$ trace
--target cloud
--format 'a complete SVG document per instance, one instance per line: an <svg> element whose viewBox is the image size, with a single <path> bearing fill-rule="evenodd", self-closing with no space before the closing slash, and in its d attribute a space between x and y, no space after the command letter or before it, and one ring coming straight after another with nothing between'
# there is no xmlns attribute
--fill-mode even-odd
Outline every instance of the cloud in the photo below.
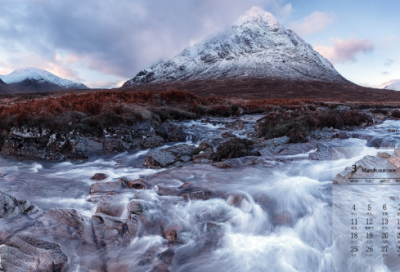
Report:
<svg viewBox="0 0 400 272"><path fill-rule="evenodd" d="M289 27L298 34L301 35L309 35L323 30L327 27L326 26L333 22L336 17L336 15L332 12L325 12L315 11L306 17L296 22L292 22Z"/></svg>
<svg viewBox="0 0 400 272"><path fill-rule="evenodd" d="M333 43L333 46L324 46L320 45L314 46L314 49L334 64L344 63L349 62L353 62L357 61L356 56L361 53L365 53L375 50L375 45L371 40L367 39L362 39L362 40L355 38L351 38L346 40L338 39L331 39L331 43Z"/></svg>
<svg viewBox="0 0 400 272"><path fill-rule="evenodd" d="M122 78L130 78L140 70L165 57L173 55L190 45L190 41L197 41L209 36L211 32L220 30L233 22L242 14L254 6L259 6L279 16L286 17L291 14L291 4L283 5L282 0L204 0L198 1L176 0L172 1L158 0L117 0L92 0L44 1L40 0L30 1L2 0L0 11L0 59L8 65L7 69L20 66L34 66L46 69L50 69L60 75L70 78L80 78L79 69L87 69ZM34 54L34 58L28 57Z"/></svg>
<svg viewBox="0 0 400 272"><path fill-rule="evenodd" d="M382 75L390 75L390 73L386 71L384 71L383 70Z"/></svg>
<svg viewBox="0 0 400 272"><path fill-rule="evenodd" d="M398 79L395 79L391 80L380 85L379 88L385 88L387 86L395 83L400 82L400 80Z"/></svg>
<svg viewBox="0 0 400 272"><path fill-rule="evenodd" d="M386 60L384 65L389 67L396 61L393 59L388 59Z"/></svg>

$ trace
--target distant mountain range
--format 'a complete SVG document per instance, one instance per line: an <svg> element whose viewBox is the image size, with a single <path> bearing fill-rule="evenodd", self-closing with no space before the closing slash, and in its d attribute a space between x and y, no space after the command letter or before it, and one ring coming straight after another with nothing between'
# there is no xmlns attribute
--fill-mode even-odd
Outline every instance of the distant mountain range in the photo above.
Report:
<svg viewBox="0 0 400 272"><path fill-rule="evenodd" d="M304 81L321 81L341 83L351 83L336 71L331 63L317 52L307 43L293 31L285 29L276 19L273 15L257 7L253 7L236 21L229 29L208 40L200 42L186 49L171 59L157 63L139 72L136 76L124 83L123 87L155 83L182 82L213 80L241 80L247 78L256 78Z"/></svg>
<svg viewBox="0 0 400 272"><path fill-rule="evenodd" d="M390 83L390 84L385 86L384 89L391 90L400 91L400 78L399 80L395 80Z"/></svg>
<svg viewBox="0 0 400 272"><path fill-rule="evenodd" d="M47 71L41 69L29 67L30 68L20 68L7 75L0 75L0 80L2 80L3 84L0 83L0 93L23 93L44 92L61 90L70 89L89 89L86 85L61 78Z"/></svg>

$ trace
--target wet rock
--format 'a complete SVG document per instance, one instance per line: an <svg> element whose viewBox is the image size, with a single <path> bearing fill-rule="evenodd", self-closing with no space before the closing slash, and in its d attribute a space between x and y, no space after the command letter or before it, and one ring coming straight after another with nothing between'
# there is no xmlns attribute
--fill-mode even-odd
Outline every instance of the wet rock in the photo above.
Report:
<svg viewBox="0 0 400 272"><path fill-rule="evenodd" d="M225 124L225 127L230 129L237 130L243 130L244 128L244 122L241 120L236 120L236 121Z"/></svg>
<svg viewBox="0 0 400 272"><path fill-rule="evenodd" d="M223 138L230 138L237 137L233 134L228 132L226 132L221 135Z"/></svg>
<svg viewBox="0 0 400 272"><path fill-rule="evenodd" d="M165 232L165 237L168 241L172 243L177 241L178 239L178 227L174 227L172 228L168 228Z"/></svg>
<svg viewBox="0 0 400 272"><path fill-rule="evenodd" d="M285 136L277 138L267 140L254 144L254 147L268 147L272 148L289 143L290 139L289 137Z"/></svg>
<svg viewBox="0 0 400 272"><path fill-rule="evenodd" d="M114 216L116 217L121 215L124 209L124 206L122 202L121 204L121 200L122 200L120 195L103 195L99 200L97 204L96 211L96 213L102 213L107 215Z"/></svg>
<svg viewBox="0 0 400 272"><path fill-rule="evenodd" d="M392 165L397 169L399 169L400 167L400 157L392 157L388 159L388 162Z"/></svg>
<svg viewBox="0 0 400 272"><path fill-rule="evenodd" d="M130 148L130 144L129 144L121 139L119 138L104 138L103 141L103 149L109 152L119 152L128 151Z"/></svg>
<svg viewBox="0 0 400 272"><path fill-rule="evenodd" d="M243 195L235 194L230 196L229 196L227 200L226 201L228 205L231 205L236 207L240 207L241 204L243 199L244 199Z"/></svg>
<svg viewBox="0 0 400 272"><path fill-rule="evenodd" d="M392 195L388 197L392 200L396 200L398 199L394 196Z"/></svg>
<svg viewBox="0 0 400 272"><path fill-rule="evenodd" d="M312 160L331 160L332 158L332 147L326 145L321 143L318 143L317 146L317 151L309 154L309 158Z"/></svg>
<svg viewBox="0 0 400 272"><path fill-rule="evenodd" d="M39 224L35 230L38 235L44 236L51 235L55 237L62 237L87 242L92 242L91 233L90 231L88 218L82 216L79 212L74 209L64 209L52 208L46 212L43 216L36 220Z"/></svg>
<svg viewBox="0 0 400 272"><path fill-rule="evenodd" d="M228 159L221 162L218 162L211 164L219 168L235 168L250 165L254 165L259 163L259 158L254 156L249 156L247 157L231 159Z"/></svg>
<svg viewBox="0 0 400 272"><path fill-rule="evenodd" d="M210 147L202 151L198 151L200 152L192 157L194 163L201 163L202 159L203 160L211 161L213 157L214 154L211 147Z"/></svg>
<svg viewBox="0 0 400 272"><path fill-rule="evenodd" d="M180 161L180 162L187 163L192 156L195 151L195 146L191 145L179 145L168 148L160 150L151 150L146 154L145 161L142 163L146 166L153 169L162 168L166 167Z"/></svg>
<svg viewBox="0 0 400 272"><path fill-rule="evenodd" d="M12 196L0 191L0 219L11 219L22 215L26 215L32 219L36 218L44 213L36 206L32 204L26 200L21 200L17 199Z"/></svg>
<svg viewBox="0 0 400 272"><path fill-rule="evenodd" d="M157 194L158 194L162 196L167 195L176 195L178 191L179 190L175 187L170 187L158 185L156 185L156 190Z"/></svg>
<svg viewBox="0 0 400 272"><path fill-rule="evenodd" d="M115 181L111 182L97 182L92 184L90 188L90 194L101 193L112 192L116 192L123 188L123 186L121 182L119 181Z"/></svg>
<svg viewBox="0 0 400 272"><path fill-rule="evenodd" d="M152 136L154 137L150 137L137 141L135 145L140 148L153 148L157 147L162 146L164 140L162 137L158 136Z"/></svg>
<svg viewBox="0 0 400 272"><path fill-rule="evenodd" d="M338 135L338 138L342 139L346 139L350 138L350 134L346 132L341 131Z"/></svg>
<svg viewBox="0 0 400 272"><path fill-rule="evenodd" d="M96 214L91 217L92 226L94 237L95 242L101 247L105 244L108 246L117 246L123 243L129 243L131 238L136 236L138 229L139 221L134 217L129 219L121 220L121 219L103 214Z"/></svg>
<svg viewBox="0 0 400 272"><path fill-rule="evenodd" d="M167 264L171 264L173 259L175 255L175 253L173 249L167 249L167 250L161 253L159 257L160 257L161 260Z"/></svg>
<svg viewBox="0 0 400 272"><path fill-rule="evenodd" d="M191 186L192 183L188 182L184 182L179 188L186 188L190 186Z"/></svg>
<svg viewBox="0 0 400 272"><path fill-rule="evenodd" d="M182 195L184 199L184 200L188 201L189 200L207 200L211 198L212 198L213 193L209 190L202 190L200 191L199 191L183 194Z"/></svg>
<svg viewBox="0 0 400 272"><path fill-rule="evenodd" d="M176 161L176 157L170 152L163 150L150 150L146 155L145 160L142 164L146 166L153 169L162 168L172 164Z"/></svg>
<svg viewBox="0 0 400 272"><path fill-rule="evenodd" d="M107 178L107 175L102 173L95 173L97 174L93 174L95 175L89 179L94 180L100 181L103 180Z"/></svg>
<svg viewBox="0 0 400 272"><path fill-rule="evenodd" d="M143 213L146 209L147 208L145 204L142 202L137 200L133 200L128 203L127 208L130 213L139 215Z"/></svg>
<svg viewBox="0 0 400 272"><path fill-rule="evenodd" d="M178 126L168 121L155 128L157 135L162 136L165 141L178 142L183 142L186 140L187 134L186 134L181 126Z"/></svg>
<svg viewBox="0 0 400 272"><path fill-rule="evenodd" d="M217 151L214 153L213 158L214 161L220 161L224 159L230 159L242 157L247 156L252 154L251 151L253 148L253 142L247 139L236 138L232 138L217 147Z"/></svg>
<svg viewBox="0 0 400 272"><path fill-rule="evenodd" d="M138 189L147 189L151 187L147 184L147 183L145 179L141 178L133 180L127 182L127 186L128 184L129 188Z"/></svg>
<svg viewBox="0 0 400 272"><path fill-rule="evenodd" d="M86 138L82 137L74 137L69 140L66 150L62 153L64 153L66 158L69 159L85 160L88 159L88 141Z"/></svg>
<svg viewBox="0 0 400 272"><path fill-rule="evenodd" d="M24 235L16 235L1 241L0 251L1 261L0 271L32 271L55 272L61 272L66 271L69 263L69 258L61 249L60 245L41 240Z"/></svg>
<svg viewBox="0 0 400 272"><path fill-rule="evenodd" d="M275 215L274 219L273 220L274 225L291 225L293 219L291 215L292 214L286 213L284 214Z"/></svg>
<svg viewBox="0 0 400 272"><path fill-rule="evenodd" d="M388 152L379 152L377 153L377 157L378 157L386 159L390 159L388 158L392 157L393 154L392 154Z"/></svg>
<svg viewBox="0 0 400 272"><path fill-rule="evenodd" d="M394 151L396 157L400 157L400 149L398 148L397 147Z"/></svg>

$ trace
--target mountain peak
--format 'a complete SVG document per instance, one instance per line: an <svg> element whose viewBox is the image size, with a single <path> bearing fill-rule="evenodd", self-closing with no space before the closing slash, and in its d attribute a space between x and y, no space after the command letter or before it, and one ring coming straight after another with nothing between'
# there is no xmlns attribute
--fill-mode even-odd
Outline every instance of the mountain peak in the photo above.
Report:
<svg viewBox="0 0 400 272"><path fill-rule="evenodd" d="M348 81L339 74L328 60L324 58L294 32L286 29L278 22L274 16L258 7L254 7L243 15L229 28L208 40L202 41L185 50L171 59L157 63L141 71L133 78L127 81L123 86L127 86L152 82L156 83L178 81L202 80L217 79L258 78L289 79L309 81L318 80L322 81L348 83Z"/></svg>
<svg viewBox="0 0 400 272"><path fill-rule="evenodd" d="M234 26L239 26L250 23L256 23L261 24L259 23L264 23L270 26L281 26L280 24L274 16L270 13L265 11L259 7L254 6L249 10L246 12L241 16L239 18L234 24Z"/></svg>

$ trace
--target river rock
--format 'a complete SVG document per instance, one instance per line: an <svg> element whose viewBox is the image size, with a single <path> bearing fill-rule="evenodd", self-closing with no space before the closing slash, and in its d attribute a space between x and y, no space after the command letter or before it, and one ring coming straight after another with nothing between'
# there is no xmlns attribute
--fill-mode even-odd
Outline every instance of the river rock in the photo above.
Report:
<svg viewBox="0 0 400 272"><path fill-rule="evenodd" d="M238 120L225 124L225 127L230 129L237 130L243 130L244 128L244 122L241 120Z"/></svg>
<svg viewBox="0 0 400 272"><path fill-rule="evenodd" d="M69 263L69 258L61 249L60 245L41 240L24 235L16 235L2 241L1 240L0 253L1 258L0 269L2 271L26 271L61 272L66 271Z"/></svg>
<svg viewBox="0 0 400 272"><path fill-rule="evenodd" d="M133 180L127 182L127 185L130 187L128 188L139 189L149 189L150 187L147 183L145 179L141 178Z"/></svg>
<svg viewBox="0 0 400 272"><path fill-rule="evenodd" d="M128 151L130 148L130 144L129 144L121 139L122 138L104 138L103 141L103 149L109 152L119 152Z"/></svg>
<svg viewBox="0 0 400 272"><path fill-rule="evenodd" d="M35 230L37 234L42 236L46 236L50 234L55 237L62 237L75 240L87 242L92 242L91 230L90 229L89 219L83 216L77 211L74 209L63 209L53 208L48 210L44 215L36 220L39 224Z"/></svg>
<svg viewBox="0 0 400 272"><path fill-rule="evenodd" d="M317 146L317 151L309 154L309 158L312 160L332 160L332 147L321 143L318 143Z"/></svg>
<svg viewBox="0 0 400 272"><path fill-rule="evenodd" d="M36 206L32 204L26 200L21 200L17 199L12 196L0 191L0 219L11 219L22 215L26 215L32 219L36 218L44 213Z"/></svg>
<svg viewBox="0 0 400 272"><path fill-rule="evenodd" d="M96 215L98 213L102 213L108 215L117 217L121 215L124 209L124 204L120 201L122 200L120 195L103 195L99 200L97 203L96 211Z"/></svg>
<svg viewBox="0 0 400 272"><path fill-rule="evenodd" d="M129 202L127 206L128 211L133 214L137 214L139 215L143 213L146 208L146 207L143 202L137 200L133 200Z"/></svg>
<svg viewBox="0 0 400 272"><path fill-rule="evenodd" d="M135 217L128 219L121 219L103 214L99 213L101 214L92 215L91 219L93 231L94 239L99 247L103 247L106 243L107 246L117 246L123 243L129 243L131 238L136 236L138 229L139 221Z"/></svg>
<svg viewBox="0 0 400 272"><path fill-rule="evenodd" d="M145 161L142 163L146 166L153 169L162 168L166 167L180 161L187 164L189 157L191 158L196 149L194 145L178 145L172 147L160 150L151 150L146 154Z"/></svg>
<svg viewBox="0 0 400 272"><path fill-rule="evenodd" d="M97 174L93 174L95 175L89 179L94 180L100 181L103 180L107 178L107 175L102 173L95 173Z"/></svg>
<svg viewBox="0 0 400 272"><path fill-rule="evenodd" d="M211 164L219 168L235 168L250 165L254 165L259 163L260 162L258 157L254 156L249 156L245 157L232 159L228 159L221 162L218 162Z"/></svg>
<svg viewBox="0 0 400 272"><path fill-rule="evenodd" d="M192 200L207 200L211 198L212 198L213 193L209 190L200 190L202 191L198 191L189 193L182 194L183 197L185 201Z"/></svg>
<svg viewBox="0 0 400 272"><path fill-rule="evenodd" d="M101 193L112 192L116 192L123 188L123 186L121 182L119 181L114 181L110 182L97 182L92 184L90 188L90 194Z"/></svg>
<svg viewBox="0 0 400 272"><path fill-rule="evenodd" d="M156 127L155 130L157 134L158 135L164 138L165 141L178 142L183 142L186 140L187 134L186 134L181 126L176 125L169 121L167 121L162 124Z"/></svg>
<svg viewBox="0 0 400 272"><path fill-rule="evenodd" d="M400 149L398 148L397 147L394 151L394 152L396 156L396 157L400 157Z"/></svg>
<svg viewBox="0 0 400 272"><path fill-rule="evenodd" d="M392 157L388 159L388 162L392 165L397 169L399 169L400 167L400 157Z"/></svg>
<svg viewBox="0 0 400 272"><path fill-rule="evenodd" d="M393 154L392 154L388 152L379 152L377 153L377 157L378 157L386 159L390 159L388 158L392 157Z"/></svg>
<svg viewBox="0 0 400 272"><path fill-rule="evenodd" d="M338 137L338 138L343 139L348 139L350 138L350 134L346 132L343 131L339 132Z"/></svg>

